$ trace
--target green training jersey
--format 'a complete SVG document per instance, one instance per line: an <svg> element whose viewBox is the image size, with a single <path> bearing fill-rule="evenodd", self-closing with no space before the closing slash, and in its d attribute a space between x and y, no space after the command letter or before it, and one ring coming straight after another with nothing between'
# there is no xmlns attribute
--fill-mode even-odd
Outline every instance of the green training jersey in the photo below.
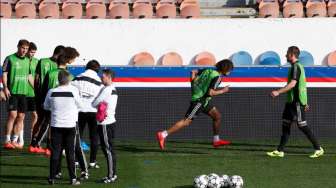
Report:
<svg viewBox="0 0 336 188"><path fill-rule="evenodd" d="M45 77L49 71L57 69L57 64L54 59L50 58L43 58L42 60L41 58L36 68L36 74L39 74L40 78L39 76L40 82L40 86L42 86L44 81Z"/></svg>
<svg viewBox="0 0 336 188"><path fill-rule="evenodd" d="M12 94L23 95L27 95L28 93L28 89L30 86L28 79L29 73L29 58L25 57L19 57L16 53L6 57L6 58L3 65L3 72L8 72L7 82L7 86Z"/></svg>
<svg viewBox="0 0 336 188"><path fill-rule="evenodd" d="M287 102L290 103L296 102L300 102L300 104L304 106L308 104L307 99L308 99L307 95L306 78L304 68L299 62L296 62L296 63L292 65L289 71L288 75L288 79L287 83L289 83L293 80L296 80L297 82L296 86L289 91L287 93Z"/></svg>
<svg viewBox="0 0 336 188"><path fill-rule="evenodd" d="M48 79L48 89L56 88L59 84L58 79L58 74L61 70L65 70L66 69L59 68L58 69L52 70L49 72L47 77ZM74 76L73 78L73 75L70 74L70 80L73 80Z"/></svg>
<svg viewBox="0 0 336 188"><path fill-rule="evenodd" d="M221 77L219 72L215 70L211 69L207 69L199 71L195 79L191 82L192 92L192 101L205 100L201 102L205 102L205 106L211 99L211 98L208 94L209 90L212 89L216 89L219 85L221 81Z"/></svg>
<svg viewBox="0 0 336 188"><path fill-rule="evenodd" d="M30 61L30 73L34 79L35 76L35 73L38 62L38 59L33 57ZM30 85L29 89L28 87L28 92L27 97L35 97L35 95L34 88Z"/></svg>

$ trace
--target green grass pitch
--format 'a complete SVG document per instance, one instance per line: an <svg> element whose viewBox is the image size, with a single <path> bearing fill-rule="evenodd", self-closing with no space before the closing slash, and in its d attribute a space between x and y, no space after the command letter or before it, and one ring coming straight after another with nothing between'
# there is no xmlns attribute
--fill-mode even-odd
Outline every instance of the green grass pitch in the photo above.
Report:
<svg viewBox="0 0 336 188"><path fill-rule="evenodd" d="M193 179L196 175L213 173L235 175L241 175L244 180L244 187L249 188L336 188L336 139L332 140L321 140L326 152L324 157L317 159L309 159L308 156L312 151L308 141L301 139L292 139L287 148L287 152L285 158L281 159L274 159L266 156L264 152L272 150L276 147L277 140L264 140L236 141L230 146L223 147L219 149L213 149L209 142L174 141L168 140L166 151L160 151L156 142L142 141L116 141L118 158L118 182L111 184L106 184L97 183L98 180L106 175L106 168L105 159L100 150L98 154L98 159L101 169L90 170L90 176L89 180L83 181L80 187L87 188L109 187L126 188L192 188ZM1 183L1 188L33 188L48 187L47 178L49 171L49 160L43 156L30 154L24 151L7 151L1 150L1 169L0 173ZM63 180L57 182L54 188L63 187L69 187L66 167L63 159Z"/></svg>

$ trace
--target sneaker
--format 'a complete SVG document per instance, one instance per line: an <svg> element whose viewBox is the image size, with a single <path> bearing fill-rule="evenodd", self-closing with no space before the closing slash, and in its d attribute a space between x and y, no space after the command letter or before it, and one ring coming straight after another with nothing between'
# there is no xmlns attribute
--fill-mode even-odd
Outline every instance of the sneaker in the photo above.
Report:
<svg viewBox="0 0 336 188"><path fill-rule="evenodd" d="M79 162L75 162L75 168L79 168Z"/></svg>
<svg viewBox="0 0 336 188"><path fill-rule="evenodd" d="M323 155L324 155L324 150L321 146L320 149L321 150L317 150L314 152L315 153L309 156L311 158L318 158Z"/></svg>
<svg viewBox="0 0 336 188"><path fill-rule="evenodd" d="M45 156L49 158L51 156L51 152L48 148L46 149L45 150Z"/></svg>
<svg viewBox="0 0 336 188"><path fill-rule="evenodd" d="M217 140L219 141L214 141L213 143L213 147L217 148L218 147L231 144L231 142L226 140Z"/></svg>
<svg viewBox="0 0 336 188"><path fill-rule="evenodd" d="M159 144L161 150L163 150L165 147L165 139L162 133L163 132L157 132L156 136L157 138L157 140Z"/></svg>
<svg viewBox="0 0 336 188"><path fill-rule="evenodd" d="M12 145L16 148L14 149L19 149L19 150L23 149L23 144L21 144L17 142L12 142Z"/></svg>
<svg viewBox="0 0 336 188"><path fill-rule="evenodd" d="M93 163L89 163L89 168L92 169L99 169L100 167L97 163L97 162Z"/></svg>
<svg viewBox="0 0 336 188"><path fill-rule="evenodd" d="M271 157L276 157L283 158L284 156L284 152L276 150L275 151L269 152L267 152L267 155Z"/></svg>
<svg viewBox="0 0 336 188"><path fill-rule="evenodd" d="M107 184L108 183L112 183L116 181L117 179L117 175L114 175L112 178L108 177L103 178L102 181L103 183Z"/></svg>
<svg viewBox="0 0 336 188"><path fill-rule="evenodd" d="M36 149L38 148L32 146L31 144L28 148L28 152L31 153L36 153Z"/></svg>
<svg viewBox="0 0 336 188"><path fill-rule="evenodd" d="M46 149L43 148L39 146L37 147L36 148L36 153L43 154L47 153L46 152Z"/></svg>
<svg viewBox="0 0 336 188"><path fill-rule="evenodd" d="M89 179L89 175L88 172L84 171L82 173L81 171L80 180L85 180Z"/></svg>
<svg viewBox="0 0 336 188"><path fill-rule="evenodd" d="M81 149L82 147L83 151L89 151L90 149L90 148L86 142L82 141L80 142L81 146Z"/></svg>
<svg viewBox="0 0 336 188"><path fill-rule="evenodd" d="M5 149L11 150L16 148L15 147L10 141L9 141L7 142L3 145L4 150Z"/></svg>
<svg viewBox="0 0 336 188"><path fill-rule="evenodd" d="M54 185L55 183L54 179L52 179L48 178L48 184L50 185Z"/></svg>
<svg viewBox="0 0 336 188"><path fill-rule="evenodd" d="M72 179L70 183L72 185L80 185L81 184L79 180L75 179Z"/></svg>
<svg viewBox="0 0 336 188"><path fill-rule="evenodd" d="M55 179L59 179L58 180L62 179L62 173L60 172L55 175Z"/></svg>

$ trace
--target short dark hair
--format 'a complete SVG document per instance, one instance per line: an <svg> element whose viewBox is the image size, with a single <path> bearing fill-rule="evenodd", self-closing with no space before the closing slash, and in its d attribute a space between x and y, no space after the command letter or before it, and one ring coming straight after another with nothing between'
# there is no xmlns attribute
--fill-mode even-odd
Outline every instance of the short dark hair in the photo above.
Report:
<svg viewBox="0 0 336 188"><path fill-rule="evenodd" d="M30 42L29 45L29 51L34 50L36 51L37 49L37 47L35 43L34 42Z"/></svg>
<svg viewBox="0 0 336 188"><path fill-rule="evenodd" d="M114 79L115 74L114 73L112 70L108 69L104 69L103 71L102 69L102 73L110 77L112 78L110 79Z"/></svg>
<svg viewBox="0 0 336 188"><path fill-rule="evenodd" d="M57 60L57 64L58 66L62 65L66 65L68 61L68 60L65 55L66 54L60 54L62 55L58 56Z"/></svg>
<svg viewBox="0 0 336 188"><path fill-rule="evenodd" d="M55 47L53 54L53 56L57 56L57 57L64 53L64 51L65 47L63 45L59 45Z"/></svg>
<svg viewBox="0 0 336 188"><path fill-rule="evenodd" d="M25 39L20 39L22 40L19 40L17 47L25 46L29 46L30 45L29 41Z"/></svg>
<svg viewBox="0 0 336 188"><path fill-rule="evenodd" d="M60 70L58 74L58 79L59 85L65 85L69 83L70 81L70 73L68 71L64 70Z"/></svg>
<svg viewBox="0 0 336 188"><path fill-rule="evenodd" d="M290 46L288 49L287 53L295 55L296 58L299 58L300 53L300 49L296 46Z"/></svg>
<svg viewBox="0 0 336 188"><path fill-rule="evenodd" d="M79 53L75 48L71 47L65 47L64 52L64 54L68 60L73 59L79 56L80 55Z"/></svg>
<svg viewBox="0 0 336 188"><path fill-rule="evenodd" d="M234 66L231 60L227 59L225 59L220 61L215 65L218 71L223 72L227 72L231 71L234 67Z"/></svg>
<svg viewBox="0 0 336 188"><path fill-rule="evenodd" d="M86 65L86 70L88 70L89 69L94 71L98 73L100 69L100 65L98 61L96 60L90 60Z"/></svg>

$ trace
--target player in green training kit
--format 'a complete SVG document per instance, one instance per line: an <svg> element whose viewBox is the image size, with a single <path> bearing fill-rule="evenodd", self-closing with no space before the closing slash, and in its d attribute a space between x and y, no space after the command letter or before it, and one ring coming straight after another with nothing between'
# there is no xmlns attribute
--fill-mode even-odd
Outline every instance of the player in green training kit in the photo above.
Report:
<svg viewBox="0 0 336 188"><path fill-rule="evenodd" d="M8 112L7 129L6 131L4 149L12 149L16 148L20 149L24 146L18 142L20 131L23 127L27 102L26 100L26 96L28 92L28 88L30 87L28 79L29 75L29 60L26 56L29 46L29 42L26 40L20 40L17 46L18 49L17 52L13 54L6 57L3 66L3 89L6 99L8 99ZM11 134L13 130L14 123L16 123L13 140L11 140Z"/></svg>
<svg viewBox="0 0 336 188"><path fill-rule="evenodd" d="M221 115L217 108L211 104L212 97L228 92L229 90L228 86L219 90L218 87L220 84L222 75L228 76L233 68L233 63L229 60L226 59L221 61L216 64L216 69L210 69L196 70L192 71L191 77L192 97L190 105L184 119L177 122L171 127L168 129L163 131L157 132L156 136L159 143L160 148L164 150L165 144L165 140L167 136L172 134L185 127L190 125L195 117L201 112L205 113L213 119L213 146L217 147L230 144L229 141L222 140L219 138L221 119Z"/></svg>
<svg viewBox="0 0 336 188"><path fill-rule="evenodd" d="M300 52L299 47L293 46L288 48L287 55L286 54L287 60L291 65L291 68L289 69L287 85L279 90L272 91L271 95L275 98L276 97L283 93L287 93L287 101L283 115L282 134L280 143L277 150L271 152L267 152L267 155L273 157L284 157L284 148L289 139L292 122L293 123L297 124L299 128L307 137L313 145L315 150L314 154L310 155L310 158L317 158L323 155L324 151L313 134L311 130L308 126L305 116L305 112L309 110L309 107L307 101L307 93L305 72L303 67L298 60Z"/></svg>
<svg viewBox="0 0 336 188"><path fill-rule="evenodd" d="M34 153L44 153L47 151L46 150L39 146L37 139L39 135L39 131L41 127L45 121L49 121L49 116L48 112L43 109L43 106L44 98L42 98L42 87L46 74L51 70L57 69L57 63L56 63L59 56L64 53L65 46L59 45L54 50L52 57L48 58L44 58L40 59L36 67L35 73L34 84L35 95L36 109L38 117L37 121L33 129L31 143L29 147L29 152Z"/></svg>

